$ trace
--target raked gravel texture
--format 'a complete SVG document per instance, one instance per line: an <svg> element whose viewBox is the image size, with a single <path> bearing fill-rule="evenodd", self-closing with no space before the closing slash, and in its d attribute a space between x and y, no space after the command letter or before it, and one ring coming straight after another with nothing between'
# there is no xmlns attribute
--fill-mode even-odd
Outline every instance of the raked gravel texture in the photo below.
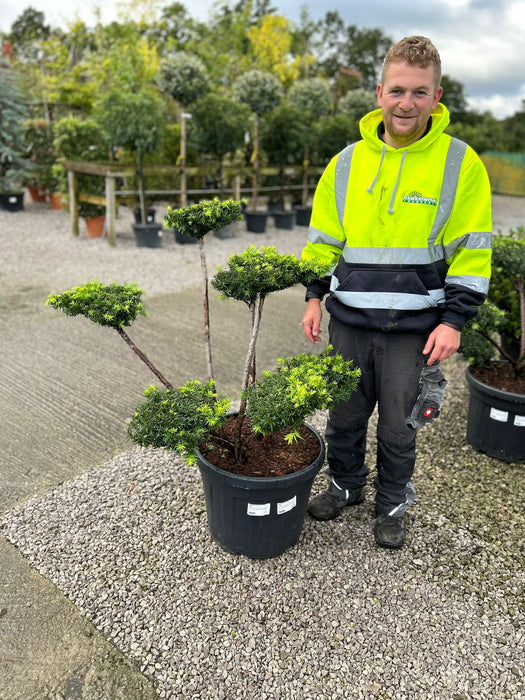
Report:
<svg viewBox="0 0 525 700"><path fill-rule="evenodd" d="M134 449L40 496L9 509L1 518L3 533L41 573L51 580L138 668L156 681L160 698L232 700L249 698L299 700L326 699L481 700L525 698L524 659L524 464L504 464L473 451L466 443L466 390L463 361L454 357L444 367L449 382L440 418L421 432L415 478L419 499L408 515L408 545L397 553L377 548L373 540L373 489L368 487L366 502L327 524L306 519L299 543L278 558L258 561L225 553L210 538L198 470L186 467L178 457L159 449ZM120 241L107 261L118 251L134 260L135 250ZM71 276L70 268L53 272L58 288ZM309 422L322 432L326 416L318 414ZM322 475L314 483L314 493L324 488ZM369 444L369 463L373 465L374 439ZM296 245L305 232L295 229Z"/></svg>

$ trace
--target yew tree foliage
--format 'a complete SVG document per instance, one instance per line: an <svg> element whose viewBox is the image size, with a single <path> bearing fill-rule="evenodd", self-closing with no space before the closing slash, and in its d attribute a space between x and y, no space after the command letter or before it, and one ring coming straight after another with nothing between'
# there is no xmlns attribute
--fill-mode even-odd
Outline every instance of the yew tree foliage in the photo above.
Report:
<svg viewBox="0 0 525 700"><path fill-rule="evenodd" d="M488 298L480 308L475 318L467 323L462 334L460 351L474 367L488 366L497 352L511 364L516 375L522 376L525 372L525 245L524 228L511 230L508 235L495 236L493 243L492 278ZM506 351L498 337L498 333L507 338L518 342L518 356L514 357Z"/></svg>
<svg viewBox="0 0 525 700"><path fill-rule="evenodd" d="M134 284L121 285L116 283L105 285L98 281L90 281L83 285L75 287L62 293L49 295L47 305L63 311L69 316L82 315L97 324L117 329L131 325L138 315L146 315L142 297L143 291Z"/></svg>
<svg viewBox="0 0 525 700"><path fill-rule="evenodd" d="M182 208L176 209L168 208L165 220L166 225L194 238L201 239L210 231L216 231L242 218L242 202L233 200L226 200L222 201L215 200L205 200L199 203Z"/></svg>

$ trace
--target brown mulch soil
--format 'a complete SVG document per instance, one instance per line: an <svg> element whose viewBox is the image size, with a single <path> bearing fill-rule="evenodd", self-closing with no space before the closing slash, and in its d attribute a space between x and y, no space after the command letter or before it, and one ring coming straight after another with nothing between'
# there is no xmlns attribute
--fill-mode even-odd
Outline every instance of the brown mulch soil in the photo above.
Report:
<svg viewBox="0 0 525 700"><path fill-rule="evenodd" d="M220 439L213 437L207 442L202 444L199 449L202 455L210 462L216 466L227 471L245 476L260 477L271 477L287 475L299 471L313 463L319 454L319 443L316 437L305 425L299 429L302 438L290 445L285 441L284 437L289 431L285 429L277 433L266 436L255 435L251 429L249 418L245 419L243 427L243 441L247 444L246 457L242 465L235 461L232 451L225 446L225 440L232 445L237 420L237 416L231 416L217 435Z"/></svg>
<svg viewBox="0 0 525 700"><path fill-rule="evenodd" d="M525 376L518 377L513 373L511 364L505 362L492 362L489 367L471 368L471 372L474 377L483 383L495 388L517 394L521 394L525 395Z"/></svg>

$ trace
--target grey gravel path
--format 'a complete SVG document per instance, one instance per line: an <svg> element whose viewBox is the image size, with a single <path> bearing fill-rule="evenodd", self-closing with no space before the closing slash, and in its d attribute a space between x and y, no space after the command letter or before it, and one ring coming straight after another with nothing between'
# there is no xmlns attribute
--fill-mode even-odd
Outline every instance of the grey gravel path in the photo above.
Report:
<svg viewBox="0 0 525 700"><path fill-rule="evenodd" d="M38 571L57 586L86 618L146 676L154 681L159 698L232 700L250 698L289 700L334 699L459 700L525 698L524 657L524 473L523 464L503 464L474 452L465 442L466 398L463 361L455 357L444 364L449 381L441 418L421 433L415 481L420 499L410 512L408 544L400 553L381 550L372 543L373 495L369 487L366 502L327 524L307 519L299 545L274 560L254 561L222 552L210 539L198 472L183 465L180 459L161 450L128 449L107 460L77 467L77 474L32 497L26 485L6 504L1 520L4 535ZM115 249L100 249L104 242L66 239L67 224L53 213L63 254L52 269L28 211L25 262L14 243L8 251L0 284L9 314L17 297L23 306L18 314L39 324L35 300L41 290L56 291L94 276L103 279L133 279L149 290L150 299L196 286L196 251L168 245L161 251L139 251L123 233ZM272 243L285 252L298 252L304 241L304 228L284 235L273 230L264 238L240 233L234 241L210 241L210 267L225 261L225 254L250 244ZM502 226L518 201L511 198L494 198L502 208ZM322 431L326 417L319 413L310 422ZM49 216L37 211L38 221L49 227ZM118 696L110 691L95 698L109 700ZM314 483L314 492L323 488L322 475ZM84 698L80 689L77 694L53 696ZM373 462L374 443L371 439L369 459Z"/></svg>

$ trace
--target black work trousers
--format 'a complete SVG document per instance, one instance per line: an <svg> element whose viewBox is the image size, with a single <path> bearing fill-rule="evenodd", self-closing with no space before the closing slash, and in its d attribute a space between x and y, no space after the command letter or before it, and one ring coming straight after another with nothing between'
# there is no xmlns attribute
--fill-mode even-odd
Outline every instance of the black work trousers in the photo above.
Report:
<svg viewBox="0 0 525 700"><path fill-rule="evenodd" d="M401 515L415 501L415 491L412 481L415 463L415 446L416 430L405 423L418 396L421 372L425 359L422 353L427 337L425 333L386 332L360 329L346 325L332 317L329 324L330 339L335 351L352 360L362 373L358 388L348 401L342 402L330 410L326 432L328 468L327 473L340 488L354 490L365 485L369 471L365 461L368 421L377 404L378 412L377 435L377 474L374 484L376 491L376 507L379 514Z"/></svg>

